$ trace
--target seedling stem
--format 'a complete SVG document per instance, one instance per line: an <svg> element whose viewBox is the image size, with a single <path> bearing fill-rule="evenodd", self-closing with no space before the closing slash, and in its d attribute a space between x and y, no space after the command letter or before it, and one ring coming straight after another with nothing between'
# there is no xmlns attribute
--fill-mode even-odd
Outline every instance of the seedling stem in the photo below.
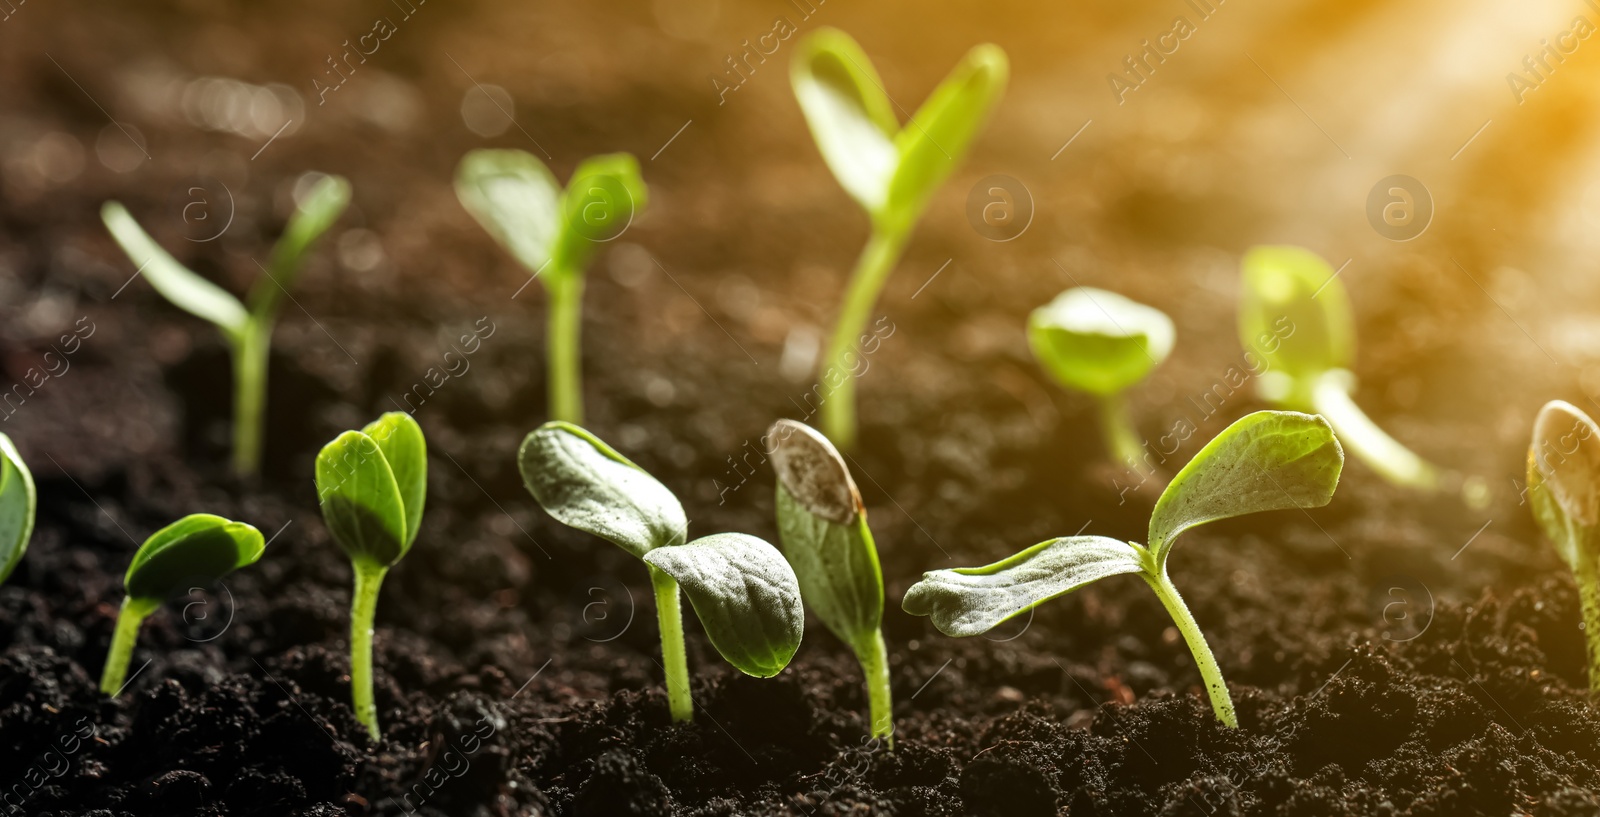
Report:
<svg viewBox="0 0 1600 817"><path fill-rule="evenodd" d="M1144 453L1141 439L1133 424L1124 394L1119 392L1103 396L1098 399L1101 419L1101 427L1105 435L1107 447L1114 457L1130 468L1140 470Z"/></svg>
<svg viewBox="0 0 1600 817"><path fill-rule="evenodd" d="M380 735L373 691L372 650L375 612L382 582L389 568L364 560L354 560L354 593L351 622L351 682L357 720L367 727L372 740L376 741Z"/></svg>
<svg viewBox="0 0 1600 817"><path fill-rule="evenodd" d="M111 646L103 672L100 687L102 693L113 696L119 692L124 684L133 649L143 620L161 606L159 600L140 599L125 597L120 610Z"/></svg>
<svg viewBox="0 0 1600 817"><path fill-rule="evenodd" d="M255 473L259 467L263 436L263 419L268 371L271 322L253 322L229 343L235 362L235 409L233 457L234 473L244 475Z"/></svg>
<svg viewBox="0 0 1600 817"><path fill-rule="evenodd" d="M581 385L581 355L580 351L581 317L584 282L582 274L553 274L547 281L549 300L549 318L547 326L547 342L549 349L548 386L552 419L566 422L583 423L583 405Z"/></svg>
<svg viewBox="0 0 1600 817"><path fill-rule="evenodd" d="M867 641L854 647L855 654L863 669L869 694L869 709L872 736L886 738L889 748L893 749L893 736L892 703L887 652L881 630L874 630Z"/></svg>
<svg viewBox="0 0 1600 817"><path fill-rule="evenodd" d="M651 566L649 571L655 596L663 655L663 666L671 717L674 722L687 722L693 719L693 706L689 683L678 582L665 572Z"/></svg>
<svg viewBox="0 0 1600 817"><path fill-rule="evenodd" d="M1216 717L1230 728L1237 728L1237 719L1231 697L1218 664L1203 634L1177 589L1170 580L1163 565L1158 569L1147 568L1140 574L1161 601L1188 645L1207 690Z"/></svg>
<svg viewBox="0 0 1600 817"><path fill-rule="evenodd" d="M910 232L908 227L875 224L869 241L863 250L849 283L844 304L830 341L823 371L824 382L836 377L843 378L836 387L829 391L822 407L822 417L825 434L843 450L855 448L857 433L855 406L855 375L851 375L850 354L858 351L857 340L866 328L873 306L902 252Z"/></svg>

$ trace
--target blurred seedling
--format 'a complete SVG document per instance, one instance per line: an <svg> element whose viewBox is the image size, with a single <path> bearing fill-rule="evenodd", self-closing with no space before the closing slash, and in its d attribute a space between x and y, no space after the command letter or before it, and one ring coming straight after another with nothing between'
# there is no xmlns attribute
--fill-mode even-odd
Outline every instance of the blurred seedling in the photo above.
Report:
<svg viewBox="0 0 1600 817"><path fill-rule="evenodd" d="M831 632L851 648L863 670L868 692L872 737L886 739L892 749L893 723L887 652L881 629L884 594L879 559L859 492L840 454L823 435L802 423L784 419L773 424L766 435L777 477L776 512L781 548L797 578L803 600Z"/></svg>
<svg viewBox="0 0 1600 817"><path fill-rule="evenodd" d="M740 533L713 534L685 543L687 520L682 504L663 484L584 429L554 420L528 434L519 451L519 466L526 487L546 512L563 524L607 540L646 562L656 602L671 720L688 722L693 715L679 597L679 587L686 593L714 648L735 668L759 679L774 676L788 664L802 639L804 619L801 594L794 572L775 547L758 538Z"/></svg>
<svg viewBox="0 0 1600 817"><path fill-rule="evenodd" d="M158 531L148 538L135 554L124 581L126 591L101 679L100 691L113 697L121 692L141 623L168 598L185 592L195 584L214 581L237 569L253 564L261 557L265 546L262 535L253 526L209 514L191 514Z"/></svg>
<svg viewBox="0 0 1600 817"><path fill-rule="evenodd" d="M1127 408L1126 391L1146 378L1170 354L1174 341L1174 326L1165 313L1112 292L1086 287L1076 287L1065 291L1030 314L1027 336L1035 359L1065 388L1089 394L1098 404L1100 424L1109 454L1130 468L1145 472L1145 449Z"/></svg>
<svg viewBox="0 0 1600 817"><path fill-rule="evenodd" d="M1344 446L1393 485L1424 490L1436 490L1441 479L1438 470L1384 432L1358 407L1351 396L1357 379L1350 370L1354 357L1355 332L1348 295L1330 265L1314 252L1296 246L1259 246L1248 250L1243 259L1239 332L1244 347L1262 357L1267 368L1256 379L1261 398L1282 408L1320 414L1331 424Z"/></svg>
<svg viewBox="0 0 1600 817"><path fill-rule="evenodd" d="M1551 401L1543 407L1535 419L1527 466L1528 492L1534 518L1572 571L1579 592L1587 649L1590 690L1600 693L1600 428L1586 413L1565 401Z"/></svg>
<svg viewBox="0 0 1600 817"><path fill-rule="evenodd" d="M823 379L832 387L822 405L823 428L828 437L847 451L855 445L856 423L853 377L844 376L835 386L832 374L852 371L851 359L879 294L929 200L964 157L1004 91L1008 75L1008 59L999 47L985 43L970 50L903 128L899 125L887 92L866 54L850 36L833 28L821 28L801 41L791 69L791 82L820 153L842 186L869 214L872 234L857 263L823 360Z"/></svg>
<svg viewBox="0 0 1600 817"><path fill-rule="evenodd" d="M1233 704L1221 671L1198 625L1168 575L1167 562L1177 536L1204 523L1258 512L1326 506L1336 489L1343 462L1342 450L1327 422L1321 417L1292 412L1260 411L1240 419L1214 438L1178 473L1159 498L1149 521L1148 545L1084 535L1048 540L988 566L930 571L907 591L902 605L909 614L930 616L937 629L950 636L976 636L1042 603L1109 576L1137 573L1155 592L1190 648L1218 719L1231 728L1238 726Z"/></svg>
<svg viewBox="0 0 1600 817"><path fill-rule="evenodd" d="M32 534L36 513L36 488L31 473L8 436L0 432L0 584L4 584L23 558Z"/></svg>
<svg viewBox="0 0 1600 817"><path fill-rule="evenodd" d="M548 294L547 347L548 407L552 419L576 423L583 422L580 343L584 269L600 245L619 236L646 203L647 191L634 156L624 153L593 156L580 163L564 191L542 161L522 150L482 149L466 153L457 169L455 187L460 202L485 230L536 278L540 279Z"/></svg>
<svg viewBox="0 0 1600 817"><path fill-rule="evenodd" d="M259 472L271 337L280 306L300 273L311 248L345 210L350 198L350 185L338 176L324 176L303 196L244 303L180 263L155 242L118 201L105 202L101 216L110 233L154 288L172 304L219 327L231 353L234 377L233 469L241 477Z"/></svg>
<svg viewBox="0 0 1600 817"><path fill-rule="evenodd" d="M331 536L352 562L354 577L351 619L351 686L356 717L367 729L374 742L380 735L373 690L372 650L375 612L382 583L388 571L406 555L417 537L425 501L427 462L425 441L421 428L408 413L388 412L358 431L346 431L322 448L315 462L315 478L321 511Z"/></svg>

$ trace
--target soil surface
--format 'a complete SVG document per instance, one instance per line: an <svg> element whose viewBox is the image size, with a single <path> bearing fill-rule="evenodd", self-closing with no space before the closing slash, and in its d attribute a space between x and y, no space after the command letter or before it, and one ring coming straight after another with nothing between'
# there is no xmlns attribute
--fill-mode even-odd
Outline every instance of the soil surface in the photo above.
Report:
<svg viewBox="0 0 1600 817"><path fill-rule="evenodd" d="M1320 66L1379 36L1354 21L1420 25L1452 9L1309 3L1294 21L1230 2L1121 106L1103 76L1180 11L1103 3L1052 11L1015 1L968 7L725 4L710 18L694 3L496 4L59 4L32 0L0 25L0 377L8 390L41 367L52 374L3 420L38 480L39 523L26 559L0 591L0 767L7 813L38 815L1073 815L1600 815L1600 717L1588 692L1576 588L1529 518L1520 483L1531 418L1544 399L1594 394L1600 339L1582 329L1600 286L1570 267L1571 240L1553 229L1567 159L1600 110L1578 67L1453 160L1444 157L1507 101L1466 92L1434 105L1435 130L1371 133L1356 112L1380 103L1331 82ZM881 550L896 729L894 750L867 740L865 691L851 654L814 620L792 665L774 680L752 680L725 666L687 615L696 720L669 723L648 579L636 558L545 517L519 483L516 446L545 417L543 292L460 210L449 181L461 153L489 144L534 151L563 179L585 155L620 149L640 156L652 200L590 270L583 330L587 426L679 493L696 534L741 530L774 541L773 478L757 440L775 417L811 419L816 354L867 226L809 143L778 53L721 95L709 80L776 16L847 28L867 46L905 118L968 45L990 39L1009 51L1017 76L992 126L933 204L873 316L886 335L858 383L863 439L852 461ZM1184 535L1171 569L1233 688L1240 729L1213 720L1190 655L1152 593L1131 576L1102 581L981 638L947 639L897 603L923 570L986 563L1038 541L1079 531L1140 540L1157 492L1106 466L1089 403L1050 384L1029 357L1022 326L1028 311L1073 284L1108 287L1173 315L1179 348L1131 397L1141 430L1172 472L1231 420L1265 405L1226 384L1242 356L1233 328L1238 254L1262 241L1303 243L1342 262L1361 330L1358 399L1378 422L1428 458L1490 487L1488 508L1391 489L1353 459L1331 506L1223 522ZM284 223L302 172L315 169L349 177L355 201L298 281L274 338L264 474L242 481L228 474L229 358L216 330L165 303L110 241L97 214L114 197L191 267L242 294ZM322 527L311 477L315 452L335 435L396 407L413 411L430 441L428 504L416 546L385 582L377 614L376 689L383 739L370 744L348 701L349 565ZM110 700L96 691L132 552L156 528L197 510L252 522L273 540L260 563L168 605L144 624L126 691ZM1402 170L1427 178L1440 205L1431 231L1404 245L1374 234L1362 209L1373 181ZM968 191L992 173L1021 179L1037 209L1028 230L1012 242L989 242L968 225ZM395 29L342 83L324 69L379 18ZM465 370L434 383L472 331L483 338ZM71 355L58 348L73 327L92 332ZM1392 67L1363 63L1349 74L1355 85ZM1300 93L1324 135L1282 97ZM1506 67L1484 59L1484 87L1495 87Z"/></svg>

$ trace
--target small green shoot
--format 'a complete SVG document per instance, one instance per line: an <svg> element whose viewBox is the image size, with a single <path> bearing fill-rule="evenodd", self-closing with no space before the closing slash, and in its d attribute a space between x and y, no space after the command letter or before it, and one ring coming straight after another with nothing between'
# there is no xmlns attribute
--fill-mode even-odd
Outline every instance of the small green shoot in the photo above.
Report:
<svg viewBox="0 0 1600 817"><path fill-rule="evenodd" d="M346 431L323 448L315 462L315 478L322 514L331 536L352 562L354 577L351 623L351 685L356 718L367 727L371 739L376 741L380 734L373 692L372 650L375 612L381 585L389 569L406 555L417 536L426 495L427 448L421 428L409 414L389 411L359 431Z"/></svg>
<svg viewBox="0 0 1600 817"><path fill-rule="evenodd" d="M217 326L227 341L232 358L234 374L233 468L240 477L259 472L271 335L281 304L301 271L311 247L343 213L350 199L350 185L338 176L325 176L315 184L292 216L248 295L248 306L217 285L194 273L161 248L117 201L107 201L102 208L102 218L113 237L158 292L174 305Z"/></svg>
<svg viewBox="0 0 1600 817"><path fill-rule="evenodd" d="M1134 470L1143 470L1144 446L1129 413L1124 394L1164 361L1173 347L1175 331L1171 320L1163 312L1109 291L1078 286L1065 291L1031 313L1027 327L1031 350L1041 366L1065 388L1087 393L1096 399L1108 451L1118 460Z"/></svg>
<svg viewBox="0 0 1600 817"><path fill-rule="evenodd" d="M893 737L892 704L886 646L880 629L885 595L876 548L859 492L840 454L822 434L801 423L785 419L773 423L766 436L777 476L776 513L782 551L797 576L803 599L834 635L851 647L863 669L868 691L872 737L884 737L892 748Z"/></svg>
<svg viewBox="0 0 1600 817"><path fill-rule="evenodd" d="M956 168L1002 95L1008 76L1008 59L999 47L988 43L972 48L903 128L898 123L888 94L866 54L850 36L834 28L821 28L801 41L791 69L791 84L822 156L846 192L866 210L872 222L871 237L858 260L823 361L823 379L854 370L850 362L878 296L932 195ZM826 396L822 411L824 432L843 449L855 447L856 423L853 378L847 377Z"/></svg>
<svg viewBox="0 0 1600 817"><path fill-rule="evenodd" d="M6 581L23 558L31 537L36 515L36 490L31 472L23 461L13 443L7 435L0 433L0 585Z"/></svg>
<svg viewBox="0 0 1600 817"><path fill-rule="evenodd" d="M1586 413L1565 401L1551 401L1541 409L1534 424L1527 466L1528 493L1534 517L1574 575L1579 594L1587 645L1589 683L1592 691L1600 693L1600 428Z"/></svg>
<svg viewBox="0 0 1600 817"><path fill-rule="evenodd" d="M680 586L687 595L714 648L736 669L761 679L775 675L788 665L803 635L804 616L799 586L793 570L777 550L757 537L737 533L714 534L685 543L687 519L681 503L663 484L581 427L554 420L529 433L519 451L519 467L527 489L546 512L565 525L605 539L647 563L656 601L670 714L675 722L689 721L693 714L679 600Z"/></svg>
<svg viewBox="0 0 1600 817"><path fill-rule="evenodd" d="M1356 380L1350 369L1354 357L1355 333L1349 299L1333 268L1317 254L1296 246L1260 246L1249 249L1243 259L1239 331L1244 348L1262 355L1268 368L1257 379L1258 392L1265 401L1290 410L1318 413L1326 417L1342 441L1355 455L1393 485L1431 491L1440 485L1439 471L1384 432L1351 399Z"/></svg>
<svg viewBox="0 0 1600 817"><path fill-rule="evenodd" d="M158 531L147 539L136 553L125 577L126 596L122 604L100 684L101 693L115 697L122 689L141 623L167 599L198 583L210 582L259 560L265 547L262 535L252 526L208 514L191 514Z"/></svg>
<svg viewBox="0 0 1600 817"><path fill-rule="evenodd" d="M1199 627L1167 574L1167 559L1179 534L1199 524L1263 511L1324 506L1333 498L1344 458L1332 429L1322 417L1291 412L1260 411L1239 419L1206 445L1177 475L1158 499L1150 520L1146 545L1098 536L1075 536L1048 540L1001 561L982 567L931 571L908 590L902 605L909 614L931 616L937 629L950 636L976 636L1040 604L1110 575L1139 574L1158 596L1191 650L1217 718L1231 728L1238 726L1231 697L1215 659Z"/></svg>
<svg viewBox="0 0 1600 817"><path fill-rule="evenodd" d="M624 153L593 156L580 163L564 191L542 161L521 150L481 149L467 153L458 166L455 185L459 201L487 232L536 277L540 277L549 297L547 331L547 373L549 413L552 419L575 423L583 422L580 340L584 269L599 245L620 235L646 203L647 191L634 156Z"/></svg>

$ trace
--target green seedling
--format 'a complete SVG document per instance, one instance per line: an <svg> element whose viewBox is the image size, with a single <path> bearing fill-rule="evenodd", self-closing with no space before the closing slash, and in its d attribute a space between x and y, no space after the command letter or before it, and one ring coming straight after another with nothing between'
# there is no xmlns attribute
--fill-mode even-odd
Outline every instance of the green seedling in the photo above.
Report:
<svg viewBox="0 0 1600 817"><path fill-rule="evenodd" d="M646 203L647 191L634 156L624 153L593 156L580 163L564 191L542 161L521 150L481 149L467 153L458 166L454 188L463 206L515 259L542 280L548 296L547 345L548 406L552 419L576 423L583 422L580 343L584 269L600 244L619 236Z"/></svg>
<svg viewBox="0 0 1600 817"><path fill-rule="evenodd" d="M6 581L23 558L31 537L36 515L36 491L32 475L8 436L0 432L0 585Z"/></svg>
<svg viewBox="0 0 1600 817"><path fill-rule="evenodd" d="M879 560L859 492L840 454L822 434L803 424L787 419L776 421L768 431L767 440L777 478L776 513L782 551L796 574L803 600L831 632L851 648L862 667L868 691L872 736L885 738L892 748L892 703L886 648L881 629L884 594Z"/></svg>
<svg viewBox="0 0 1600 817"><path fill-rule="evenodd" d="M908 590L902 605L909 614L930 616L937 629L950 636L976 636L1042 603L1109 576L1137 573L1157 595L1191 650L1217 718L1231 728L1238 726L1229 691L1205 638L1167 573L1167 559L1179 534L1203 523L1264 511L1324 506L1334 496L1344 457L1331 427L1320 417L1292 412L1260 411L1239 419L1206 445L1175 477L1159 498L1150 518L1147 545L1099 536L1075 536L1048 540L988 566L931 571Z"/></svg>
<svg viewBox="0 0 1600 817"><path fill-rule="evenodd" d="M1241 340L1247 350L1261 356L1266 368L1257 379L1258 392L1265 401L1286 409L1322 414L1353 453L1392 484L1429 491L1439 487L1439 471L1384 432L1352 400L1356 379L1350 370L1354 357L1355 334L1349 299L1333 268L1314 252L1295 246L1258 246L1247 251L1242 262L1243 276L1239 322Z"/></svg>
<svg viewBox="0 0 1600 817"><path fill-rule="evenodd" d="M147 539L135 554L124 581L126 591L101 679L100 691L113 697L121 692L141 624L145 618L158 609L165 600L199 583L212 582L233 571L259 561L265 546L262 535L253 526L208 514L191 514L158 531Z"/></svg>
<svg viewBox="0 0 1600 817"><path fill-rule="evenodd" d="M1030 314L1027 334L1032 352L1042 367L1065 388L1086 393L1096 399L1108 452L1132 469L1141 469L1145 449L1127 408L1125 392L1148 376L1170 353L1174 340L1174 326L1165 313L1112 292L1086 287L1076 287L1065 291Z"/></svg>
<svg viewBox="0 0 1600 817"><path fill-rule="evenodd" d="M416 539L425 502L427 461L425 440L421 428L407 413L389 412L359 431L346 431L323 448L315 461L315 479L322 513L331 537L352 561L354 580L351 621L351 686L356 716L375 742L380 735L373 689L372 656L374 618L381 585L389 569L404 557Z"/></svg>
<svg viewBox="0 0 1600 817"><path fill-rule="evenodd" d="M1600 692L1600 428L1585 412L1564 401L1550 401L1540 410L1534 425L1527 467L1528 493L1534 517L1574 575L1579 594L1587 645L1589 683L1592 691Z"/></svg>
<svg viewBox="0 0 1600 817"><path fill-rule="evenodd" d="M792 65L790 81L823 158L847 193L867 211L872 225L871 237L859 258L824 358L824 380L853 369L849 362L879 294L929 200L963 158L1002 95L1008 76L1008 61L1000 47L986 43L972 48L902 129L898 123L889 96L866 54L852 38L837 29L821 28L801 41ZM822 408L823 429L829 438L846 450L855 446L856 426L853 378L845 377L828 394Z"/></svg>
<svg viewBox="0 0 1600 817"><path fill-rule="evenodd" d="M117 201L105 202L101 218L119 245L159 293L174 305L217 326L227 341L234 368L233 468L241 476L257 473L260 463L271 336L280 307L302 269L310 249L344 211L350 199L350 185L338 176L323 177L299 204L248 295L247 304L184 266L158 245Z"/></svg>
<svg viewBox="0 0 1600 817"><path fill-rule="evenodd" d="M689 721L693 713L679 599L679 587L686 593L714 648L735 668L753 677L770 678L786 667L802 639L804 619L800 590L793 570L776 549L757 537L736 533L714 534L685 543L687 520L682 504L663 484L584 429L554 420L528 434L519 451L519 467L526 487L546 512L563 524L605 539L646 562L656 602L670 714L675 722Z"/></svg>

